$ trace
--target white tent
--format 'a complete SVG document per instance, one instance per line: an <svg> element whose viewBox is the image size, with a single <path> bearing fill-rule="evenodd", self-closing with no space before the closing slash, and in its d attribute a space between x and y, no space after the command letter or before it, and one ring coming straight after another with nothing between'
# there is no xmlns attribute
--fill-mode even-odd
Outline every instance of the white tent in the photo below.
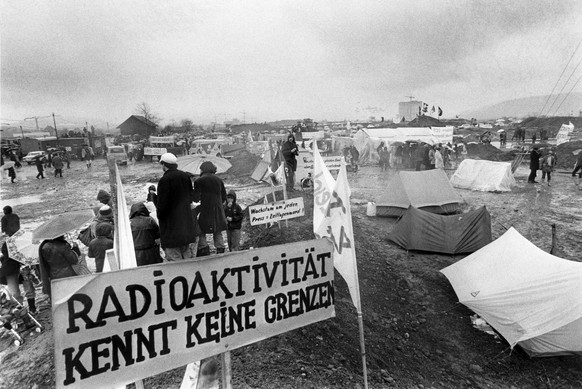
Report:
<svg viewBox="0 0 582 389"><path fill-rule="evenodd" d="M512 348L518 344L531 356L546 356L576 354L582 354L582 263L556 257L541 250L517 232L514 228L510 228L503 236L472 254L440 271L448 278L454 289L460 302L478 314L505 338Z"/></svg>
<svg viewBox="0 0 582 389"><path fill-rule="evenodd" d="M511 170L511 163L507 162L497 162L485 160L480 160L465 159L461 163L453 175L450 179L452 186L458 188L482 191L495 191L506 192L511 191L511 185L515 185L516 181Z"/></svg>

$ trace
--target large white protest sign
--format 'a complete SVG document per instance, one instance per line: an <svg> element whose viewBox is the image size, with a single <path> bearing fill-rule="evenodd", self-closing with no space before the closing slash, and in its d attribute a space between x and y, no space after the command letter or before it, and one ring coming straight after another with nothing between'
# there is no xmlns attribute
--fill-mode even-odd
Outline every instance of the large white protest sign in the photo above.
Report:
<svg viewBox="0 0 582 389"><path fill-rule="evenodd" d="M173 144L174 142L174 136L159 137L151 136L149 138L149 142L155 144L160 144L169 143Z"/></svg>
<svg viewBox="0 0 582 389"><path fill-rule="evenodd" d="M58 388L102 388L128 383L153 375L319 321L335 317L332 245L326 238L215 256L202 260L187 260L118 271L54 280L52 284L53 321L55 341L55 360L56 384Z"/></svg>
<svg viewBox="0 0 582 389"><path fill-rule="evenodd" d="M276 222L302 216L305 214L303 197L296 198L264 204L249 206L250 225L257 225Z"/></svg>
<svg viewBox="0 0 582 389"><path fill-rule="evenodd" d="M571 134L574 130L574 126L570 121L569 125L563 124L562 125L557 134L556 139L556 144L559 145L568 142L570 139Z"/></svg>
<svg viewBox="0 0 582 389"><path fill-rule="evenodd" d="M296 182L299 183L301 179L308 177L313 177L314 173L315 159L313 153L309 152L300 152L300 154L297 158L297 169L295 174L296 178ZM341 166L341 154L336 156L329 156L321 157L324 163L328 170L333 171L338 171Z"/></svg>
<svg viewBox="0 0 582 389"><path fill-rule="evenodd" d="M441 143L442 144L453 143L453 136L454 126L446 126L444 127L431 127L430 130L431 135L435 144Z"/></svg>

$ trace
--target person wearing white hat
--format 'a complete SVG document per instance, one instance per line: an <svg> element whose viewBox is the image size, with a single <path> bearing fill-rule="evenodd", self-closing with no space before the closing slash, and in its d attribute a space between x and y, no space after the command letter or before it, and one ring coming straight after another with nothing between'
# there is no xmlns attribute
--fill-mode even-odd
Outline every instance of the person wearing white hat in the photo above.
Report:
<svg viewBox="0 0 582 389"><path fill-rule="evenodd" d="M176 156L171 153L166 153L161 156L160 161L164 173L158 184L158 196L156 209L160 227L160 240L168 261L172 261L196 257L197 248L197 236L191 210L191 204L194 198L194 192L190 176L185 172L178 170L178 164Z"/></svg>

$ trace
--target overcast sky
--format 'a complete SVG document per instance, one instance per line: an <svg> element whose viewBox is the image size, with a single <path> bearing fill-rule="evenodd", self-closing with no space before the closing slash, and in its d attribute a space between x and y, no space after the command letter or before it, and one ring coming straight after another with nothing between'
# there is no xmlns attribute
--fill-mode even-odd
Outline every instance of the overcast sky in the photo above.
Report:
<svg viewBox="0 0 582 389"><path fill-rule="evenodd" d="M514 98L549 94L582 37L582 1L501 0L449 1L444 0L314 1L243 1L53 0L47 1L1 0L1 120L56 114L120 123L133 113L140 102L147 102L166 123L187 118L200 122L237 118L248 121L305 118L336 120L362 118L373 115L391 118L397 114L398 104L409 95L443 109L445 118L460 112ZM572 64L582 58L582 46ZM582 82L574 91L582 91Z"/></svg>

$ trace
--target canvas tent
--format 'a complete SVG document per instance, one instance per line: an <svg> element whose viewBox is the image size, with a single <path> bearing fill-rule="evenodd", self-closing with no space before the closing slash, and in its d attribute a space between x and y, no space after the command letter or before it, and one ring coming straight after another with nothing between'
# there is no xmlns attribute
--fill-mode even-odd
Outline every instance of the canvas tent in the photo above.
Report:
<svg viewBox="0 0 582 389"><path fill-rule="evenodd" d="M574 354L582 354L582 263L556 257L541 250L517 232L514 228L510 228L504 235L483 248L441 271L448 278L454 289L460 302L478 314L505 338L512 348L518 344L531 356L548 356Z"/></svg>
<svg viewBox="0 0 582 389"><path fill-rule="evenodd" d="M450 180L451 184L457 188L468 189L480 191L497 191L506 192L511 191L511 186L516 184L511 168L511 162L497 162L485 160L464 159L461 163Z"/></svg>
<svg viewBox="0 0 582 389"><path fill-rule="evenodd" d="M418 141L430 144L453 142L453 126L447 127L409 127L387 128L364 128L359 130L353 137L353 143L360 154L360 163L365 163L369 161L378 161L379 157L376 150L382 141L388 146L394 142Z"/></svg>
<svg viewBox="0 0 582 389"><path fill-rule="evenodd" d="M461 214L445 216L423 211L411 206L398 222L389 236L390 240L407 250L414 250L434 252L448 254L471 253L485 246L492 241L490 216L484 205L480 209Z"/></svg>
<svg viewBox="0 0 582 389"><path fill-rule="evenodd" d="M410 205L429 212L441 214L448 214L457 212L461 199L449 182L447 175L443 170L437 169L423 171L401 171L396 174L387 185L386 190L381 198L376 201L376 212L377 216L393 216L398 217L404 214Z"/></svg>

